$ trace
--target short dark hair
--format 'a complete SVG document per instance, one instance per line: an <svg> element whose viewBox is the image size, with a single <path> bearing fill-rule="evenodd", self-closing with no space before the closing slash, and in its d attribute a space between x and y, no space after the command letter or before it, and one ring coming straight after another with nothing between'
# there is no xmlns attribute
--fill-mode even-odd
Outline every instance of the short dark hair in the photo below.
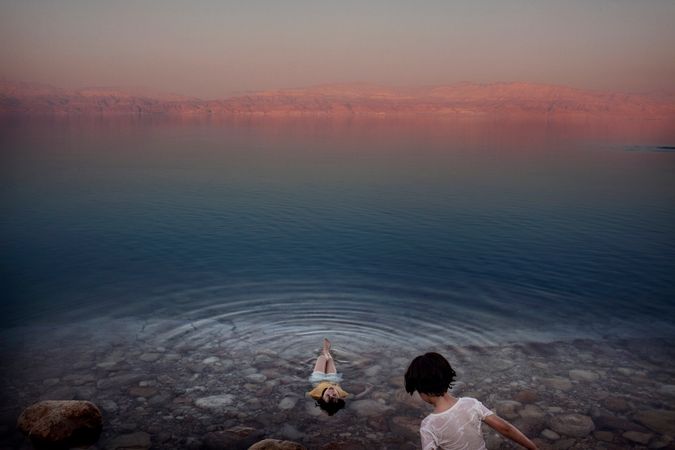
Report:
<svg viewBox="0 0 675 450"><path fill-rule="evenodd" d="M345 402L343 399L339 399L328 402L324 401L322 397L316 401L317 405L330 416L334 415L336 413L340 410L345 407Z"/></svg>
<svg viewBox="0 0 675 450"><path fill-rule="evenodd" d="M410 364L405 374L405 388L408 393L412 395L415 391L425 394L435 396L443 396L448 390L455 378L456 374L447 360L440 354L434 352L430 352L423 355L417 356Z"/></svg>

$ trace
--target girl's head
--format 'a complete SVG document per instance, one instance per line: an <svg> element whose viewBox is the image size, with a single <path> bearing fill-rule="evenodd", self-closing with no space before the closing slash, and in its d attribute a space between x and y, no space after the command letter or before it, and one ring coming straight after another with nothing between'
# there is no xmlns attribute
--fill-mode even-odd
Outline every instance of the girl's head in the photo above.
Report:
<svg viewBox="0 0 675 450"><path fill-rule="evenodd" d="M409 366L405 374L405 388L408 393L412 395L415 391L426 396L443 396L448 390L456 375L449 363L441 354L431 352L415 357Z"/></svg>
<svg viewBox="0 0 675 450"><path fill-rule="evenodd" d="M334 415L337 412L345 406L345 402L339 395L338 391L331 386L323 390L321 397L317 401L317 405L330 416Z"/></svg>

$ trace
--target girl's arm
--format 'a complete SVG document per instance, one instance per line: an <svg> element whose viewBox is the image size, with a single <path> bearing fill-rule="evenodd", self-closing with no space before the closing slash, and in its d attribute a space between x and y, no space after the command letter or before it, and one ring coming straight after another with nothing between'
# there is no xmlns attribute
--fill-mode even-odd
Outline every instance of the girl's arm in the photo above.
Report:
<svg viewBox="0 0 675 450"><path fill-rule="evenodd" d="M504 436L523 446L529 450L537 450L537 446L520 431L517 428L507 421L494 414L491 414L483 419L484 422L492 428Z"/></svg>

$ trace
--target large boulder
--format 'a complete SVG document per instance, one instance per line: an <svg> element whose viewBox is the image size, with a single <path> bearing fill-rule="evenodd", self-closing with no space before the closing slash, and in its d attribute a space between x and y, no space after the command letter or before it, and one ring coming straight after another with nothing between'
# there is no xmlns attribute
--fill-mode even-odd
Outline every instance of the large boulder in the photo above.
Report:
<svg viewBox="0 0 675 450"><path fill-rule="evenodd" d="M248 450L306 450L306 448L300 444L292 441L286 441L275 439L265 439L252 445Z"/></svg>
<svg viewBox="0 0 675 450"><path fill-rule="evenodd" d="M48 400L39 402L30 406L23 411L18 419L17 426L31 441L35 448L65 448L85 446L91 445L97 441L100 435L102 427L102 416L98 407L89 401L61 400Z"/></svg>

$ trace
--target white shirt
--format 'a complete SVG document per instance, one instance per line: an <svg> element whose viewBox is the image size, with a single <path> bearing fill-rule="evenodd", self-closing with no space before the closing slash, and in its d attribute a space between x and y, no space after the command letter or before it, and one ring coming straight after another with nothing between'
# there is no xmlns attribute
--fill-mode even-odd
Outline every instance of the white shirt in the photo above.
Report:
<svg viewBox="0 0 675 450"><path fill-rule="evenodd" d="M440 413L429 414L421 423L420 431L423 450L434 450L438 449L449 450L486 450L485 444L481 430L481 423L484 418L494 413L474 398L464 397L458 399L456 403L449 409Z"/></svg>

